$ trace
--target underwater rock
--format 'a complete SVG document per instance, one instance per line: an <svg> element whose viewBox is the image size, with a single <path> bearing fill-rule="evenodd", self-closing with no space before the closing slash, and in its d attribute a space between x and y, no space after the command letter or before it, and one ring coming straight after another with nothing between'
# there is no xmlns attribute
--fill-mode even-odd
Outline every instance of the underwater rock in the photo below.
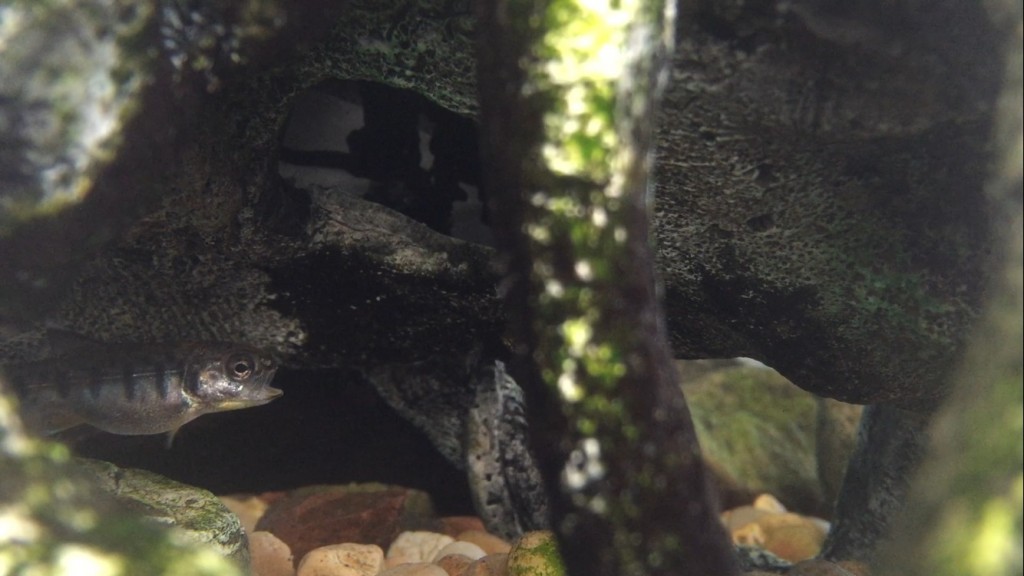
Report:
<svg viewBox="0 0 1024 576"><path fill-rule="evenodd" d="M435 564L422 562L405 564L387 569L378 576L448 576L448 572L443 568Z"/></svg>
<svg viewBox="0 0 1024 576"><path fill-rule="evenodd" d="M222 555L236 561L239 566L249 566L248 540L239 520L217 497L205 490L179 483L148 471L121 468L109 463L95 460L77 459L74 464L95 479L96 485L104 492L112 497L117 505L132 512L179 529L189 542L210 547L216 550Z"/></svg>
<svg viewBox="0 0 1024 576"><path fill-rule="evenodd" d="M6 236L26 221L60 210L81 201L91 190L94 179L106 162L116 155L127 121L143 106L140 97L153 74L154 62L134 49L154 11L154 2L139 2L136 10L119 10L116 2L89 1L81 3L53 2L40 9L29 9L27 3L17 2L4 6L4 28L0 35L0 76L5 79L0 91L0 125L4 126L0 140L0 168L5 190L0 203L0 236Z"/></svg>
<svg viewBox="0 0 1024 576"><path fill-rule="evenodd" d="M513 545L507 560L507 573L511 576L565 576L566 572L554 534L549 531L535 531L524 534Z"/></svg>
<svg viewBox="0 0 1024 576"><path fill-rule="evenodd" d="M190 490L196 502L207 502L207 514L195 513L198 509L185 510L183 517L172 511L164 511L162 520L179 517L186 526L189 519L213 521L214 527L192 524L190 533L142 518L139 511L153 511L147 506L137 505L130 511L118 505L96 485L95 475L84 470L81 462L72 460L65 446L31 438L26 435L16 414L3 378L0 373L0 487L0 508L5 509L5 530L0 533L0 572L79 573L86 570L120 576L143 574L152 575L193 574L199 576L241 576L244 567L222 554L230 553L239 561L247 561L244 536L236 518L225 509L215 510L213 497ZM86 464L93 470L112 470L102 463ZM161 481L157 484L165 488L169 482ZM167 495L160 488L158 498Z"/></svg>
<svg viewBox="0 0 1024 576"><path fill-rule="evenodd" d="M231 496L220 496L220 500L230 511L238 516L243 528L247 534L252 534L259 519L266 511L268 505L264 499L250 495L233 495Z"/></svg>
<svg viewBox="0 0 1024 576"><path fill-rule="evenodd" d="M486 555L485 551L477 545L469 542L459 541L457 540L444 547L435 554L431 561L436 562L442 558L449 555L459 555L467 557L474 560L481 558Z"/></svg>
<svg viewBox="0 0 1024 576"><path fill-rule="evenodd" d="M466 533L473 532L487 533L482 521L478 516L447 516L441 518L441 526L439 531L452 537L458 539L462 539L461 536Z"/></svg>
<svg viewBox="0 0 1024 576"><path fill-rule="evenodd" d="M840 477L850 456L856 435L856 427L835 431L823 439L819 419L831 422L831 416L819 414L821 408L813 395L798 388L775 371L765 367L739 364L710 370L691 368L693 363L682 361L682 372L700 374L695 378L683 380L682 386L695 422L703 453L719 484L724 504L728 507L751 501L755 495L766 492L773 494L793 509L822 516L830 515L836 493L826 496L825 486L819 473L823 461L841 463Z"/></svg>
<svg viewBox="0 0 1024 576"><path fill-rule="evenodd" d="M437 560L436 566L442 568L448 576L462 576L468 571L469 567L475 560L460 554L449 554Z"/></svg>
<svg viewBox="0 0 1024 576"><path fill-rule="evenodd" d="M420 491L378 484L354 484L343 486L314 486L297 489L274 501L257 524L257 530L269 531L288 544L297 560L314 548L347 542L359 542L373 544L385 549L402 531L430 529L436 522L429 496Z"/></svg>
<svg viewBox="0 0 1024 576"><path fill-rule="evenodd" d="M815 458L817 466L817 475L821 488L824 503L830 507L837 501L841 488L842 482L852 454L856 445L859 424L864 407L825 398L817 397L817 422Z"/></svg>
<svg viewBox="0 0 1024 576"><path fill-rule="evenodd" d="M294 558L288 546L270 532L262 531L248 532L249 544L253 576L293 576L295 573Z"/></svg>
<svg viewBox="0 0 1024 576"><path fill-rule="evenodd" d="M511 547L509 543L502 539L483 530L468 530L458 534L455 538L458 541L466 542L475 544L481 548L486 554L503 553L508 553Z"/></svg>
<svg viewBox="0 0 1024 576"><path fill-rule="evenodd" d="M387 549L386 557L388 566L394 566L405 563L422 562L432 561L439 551L455 541L452 537L440 533L423 531L406 531L397 536Z"/></svg>
<svg viewBox="0 0 1024 576"><path fill-rule="evenodd" d="M297 576L376 576L380 571L383 565L384 555L380 547L372 544L342 543L315 548L306 553L302 558L297 567Z"/></svg>

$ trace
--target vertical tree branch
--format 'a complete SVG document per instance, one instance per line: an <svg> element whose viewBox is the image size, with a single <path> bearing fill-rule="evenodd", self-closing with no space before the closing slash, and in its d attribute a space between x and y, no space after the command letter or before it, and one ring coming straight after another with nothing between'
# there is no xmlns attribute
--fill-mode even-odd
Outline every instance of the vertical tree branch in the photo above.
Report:
<svg viewBox="0 0 1024 576"><path fill-rule="evenodd" d="M655 111L672 42L674 8L655 0L529 2L520 0L497 0L478 3L481 106L488 173L511 284L510 308L531 356L542 399L534 408L542 420L541 463L553 501L553 520L572 575L731 575L739 572L707 485L692 422L678 383L658 301L649 233L649 183Z"/></svg>

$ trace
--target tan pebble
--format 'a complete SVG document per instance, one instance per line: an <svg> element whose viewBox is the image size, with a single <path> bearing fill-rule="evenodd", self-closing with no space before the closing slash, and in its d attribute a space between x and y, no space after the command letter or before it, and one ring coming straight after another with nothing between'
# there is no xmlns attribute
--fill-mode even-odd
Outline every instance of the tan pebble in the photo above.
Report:
<svg viewBox="0 0 1024 576"><path fill-rule="evenodd" d="M788 511L787 510L784 505L777 499L773 495L765 493L758 496L754 502L753 507L757 509L769 512L783 513Z"/></svg>
<svg viewBox="0 0 1024 576"><path fill-rule="evenodd" d="M749 524L754 523L764 517L775 513L756 508L752 506L743 506L725 511L721 515L721 519L727 530L731 532L741 528Z"/></svg>
<svg viewBox="0 0 1024 576"><path fill-rule="evenodd" d="M495 553L486 556L473 562L469 567L464 576L506 576L508 560L508 554L504 553Z"/></svg>
<svg viewBox="0 0 1024 576"><path fill-rule="evenodd" d="M485 531L477 530L467 530L457 535L455 540L473 543L480 547L486 554L501 553L507 553L511 550L511 545L503 539L496 536Z"/></svg>
<svg viewBox="0 0 1024 576"><path fill-rule="evenodd" d="M267 510L267 504L261 499L253 496L241 495L219 496L222 503L232 512L238 516L244 529L247 534L252 534L258 521Z"/></svg>
<svg viewBox="0 0 1024 576"><path fill-rule="evenodd" d="M419 562L404 564L387 569L376 576L448 576L448 573L442 568L434 564L425 562Z"/></svg>
<svg viewBox="0 0 1024 576"><path fill-rule="evenodd" d="M307 553L300 561L297 572L297 576L376 576L383 566L384 553L379 546L348 543L344 543L317 548Z"/></svg>
<svg viewBox="0 0 1024 576"><path fill-rule="evenodd" d="M486 555L485 551L477 545L469 542L456 541L447 545L437 552L431 561L435 562L439 559L450 554L460 554L469 557L474 560L481 558Z"/></svg>
<svg viewBox="0 0 1024 576"><path fill-rule="evenodd" d="M817 522L796 514L788 513L762 518L758 523L763 532L763 548L788 561L795 562L812 558L818 554L825 539L827 533Z"/></svg>
<svg viewBox="0 0 1024 576"><path fill-rule="evenodd" d="M462 554L450 554L442 557L435 562L436 565L444 570L448 576L464 576L470 566L475 560Z"/></svg>
<svg viewBox="0 0 1024 576"><path fill-rule="evenodd" d="M391 567L409 563L430 562L442 548L455 541L452 537L440 533L421 531L407 531L400 534L389 546L386 557L386 566Z"/></svg>
<svg viewBox="0 0 1024 576"><path fill-rule="evenodd" d="M255 531L248 534L252 572L253 576L293 576L295 572L292 554L288 545L269 532L263 531Z"/></svg>
<svg viewBox="0 0 1024 576"><path fill-rule="evenodd" d="M790 576L855 576L855 574L832 562L822 559L813 559L795 563L787 574Z"/></svg>
<svg viewBox="0 0 1024 576"><path fill-rule="evenodd" d="M764 548L766 538L762 527L757 523L751 523L731 532L733 541L736 545L750 546Z"/></svg>

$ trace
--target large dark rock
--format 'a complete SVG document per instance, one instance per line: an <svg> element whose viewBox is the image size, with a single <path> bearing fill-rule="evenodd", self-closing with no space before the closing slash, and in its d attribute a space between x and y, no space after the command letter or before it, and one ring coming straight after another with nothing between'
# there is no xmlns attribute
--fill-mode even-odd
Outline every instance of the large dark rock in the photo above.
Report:
<svg viewBox="0 0 1024 576"><path fill-rule="evenodd" d="M981 5L943 4L925 13L906 13L908 32L900 37L881 20L797 4L787 13L766 1L743 11L728 4L691 7L680 20L680 45L661 126L657 199L659 260L662 264L671 333L680 357L751 355L775 367L797 384L820 394L858 402L898 401L909 405L942 395L942 378L976 309L986 262L984 199L978 192L986 161L985 145L1001 58ZM328 80L365 77L413 89L458 112L474 112L468 16L426 6L408 11L338 7L333 31L296 40L294 28L283 29L269 46L283 48L225 76L222 90L197 104L181 100L172 112L194 120L179 130L173 161L147 174L146 189L160 188L168 204L140 223L78 277L74 291L46 301L49 317L99 339L148 340L236 335L283 352L295 365L329 365L356 360L367 364L464 352L482 333L497 335L501 323L487 249L446 239L392 212L336 194L311 194L287 188L276 175L277 144L294 95ZM6 272L15 277L34 277L60 250L49 251ZM92 202L117 193L120 182L99 177ZM136 165L130 147L106 172L114 175ZM12 297L2 309L5 316L22 316ZM4 240L4 249L25 248L17 234ZM127 197L116 210L130 209L135 200ZM950 38L942 23L957 22Z"/></svg>

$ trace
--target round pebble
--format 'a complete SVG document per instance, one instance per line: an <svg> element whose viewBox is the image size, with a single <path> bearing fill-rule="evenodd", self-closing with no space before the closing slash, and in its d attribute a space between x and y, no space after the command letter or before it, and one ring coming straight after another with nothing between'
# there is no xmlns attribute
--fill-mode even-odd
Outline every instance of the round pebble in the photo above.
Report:
<svg viewBox="0 0 1024 576"><path fill-rule="evenodd" d="M434 563L444 570L448 576L464 576L474 561L475 560L461 554L450 554L442 557Z"/></svg>
<svg viewBox="0 0 1024 576"><path fill-rule="evenodd" d="M263 531L253 531L248 535L252 572L253 576L294 576L295 572L292 553L288 545L269 532Z"/></svg>
<svg viewBox="0 0 1024 576"><path fill-rule="evenodd" d="M533 576L565 576L565 571L553 533L549 531L526 532L513 546L508 556L507 574L529 574Z"/></svg>
<svg viewBox="0 0 1024 576"><path fill-rule="evenodd" d="M503 553L507 554L511 550L511 545L506 541L485 531L477 530L467 530L457 535L455 540L460 541L468 542L478 545L486 554Z"/></svg>
<svg viewBox="0 0 1024 576"><path fill-rule="evenodd" d="M765 493L756 497L753 507L760 510L777 513L784 513L788 511L781 502L771 494Z"/></svg>
<svg viewBox="0 0 1024 576"><path fill-rule="evenodd" d="M448 574L443 568L431 563L421 562L404 564L389 568L378 574L377 576L448 576Z"/></svg>
<svg viewBox="0 0 1024 576"><path fill-rule="evenodd" d="M440 550L455 540L449 536L433 532L419 531L409 531L400 533L388 548L386 566L392 567L407 563L428 562L432 561Z"/></svg>
<svg viewBox="0 0 1024 576"><path fill-rule="evenodd" d="M497 553L495 554L490 554L473 562L462 576L506 576L507 572L508 558L508 554L504 553Z"/></svg>
<svg viewBox="0 0 1024 576"><path fill-rule="evenodd" d="M431 561L436 561L445 556L453 554L458 554L466 556L474 560L481 558L487 554L480 546L469 542L459 541L455 541L445 546L435 554Z"/></svg>
<svg viewBox="0 0 1024 576"><path fill-rule="evenodd" d="M250 534L254 533L256 524L266 511L268 506L262 499L252 496L238 495L236 496L221 496L220 500L230 511L237 515L246 533Z"/></svg>
<svg viewBox="0 0 1024 576"><path fill-rule="evenodd" d="M305 555L300 562L297 571L297 576L376 576L380 571L383 565L384 555L380 547L373 545L368 545L349 543L344 543L316 548Z"/></svg>

